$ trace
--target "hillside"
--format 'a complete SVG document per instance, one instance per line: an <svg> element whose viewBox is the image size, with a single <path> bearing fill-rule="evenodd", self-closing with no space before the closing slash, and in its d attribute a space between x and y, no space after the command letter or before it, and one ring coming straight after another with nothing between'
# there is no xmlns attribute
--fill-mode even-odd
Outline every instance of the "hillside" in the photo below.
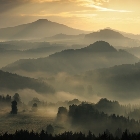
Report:
<svg viewBox="0 0 140 140"><path fill-rule="evenodd" d="M109 98L113 100L118 100L122 102L123 104L126 100L127 104L129 101L129 103L135 100L136 102L138 101L139 103L140 93L140 62L133 64L127 64L117 65L112 67L93 70L81 73L78 73L74 75L66 74L60 77L61 76L53 76L49 81L49 78L47 82L52 84L55 88L57 90L74 93L90 100L90 101L95 100L98 98ZM54 81L50 80L54 78ZM57 83L54 82L57 80Z"/></svg>
<svg viewBox="0 0 140 140"><path fill-rule="evenodd" d="M125 49L126 51L132 54L133 54L139 58L140 58L140 47L131 47L133 48L129 48Z"/></svg>
<svg viewBox="0 0 140 140"><path fill-rule="evenodd" d="M83 78L82 78L85 82L86 83L93 85L96 87L102 87L102 89L98 88L98 89L96 88L101 95L106 96L124 99L135 99L140 97L139 93L140 91L140 62L133 64L125 64L108 68L99 69L91 71L89 71L84 74L83 73ZM96 86L97 85L99 86Z"/></svg>
<svg viewBox="0 0 140 140"><path fill-rule="evenodd" d="M69 34L76 35L81 34L86 32L81 30L71 28L62 24L61 24L54 22L49 21L46 19L40 19L34 22L17 26L13 27L4 28L0 29L0 39L10 40L13 39L36 39L40 38L47 37L62 33L65 34Z"/></svg>
<svg viewBox="0 0 140 140"><path fill-rule="evenodd" d="M117 51L114 47L109 45L109 43L103 41L99 41L84 48L78 49L71 49L62 51L49 56L49 57L44 58L32 59L24 59L17 61L16 62L5 67L2 69L4 70L12 72L19 71L19 70L31 72L44 71L50 73L66 72L71 73L77 73L82 72L93 69L108 67L121 64L125 64L125 63L129 64L134 63L139 61L140 60L136 57L122 50Z"/></svg>
<svg viewBox="0 0 140 140"><path fill-rule="evenodd" d="M74 35L70 35L59 33L61 34L57 34L53 36L44 38L44 39L49 40L61 40L70 39L68 40L73 39L79 39L80 37L80 39L84 37L86 35L84 34Z"/></svg>
<svg viewBox="0 0 140 140"><path fill-rule="evenodd" d="M24 89L31 89L37 91L35 92L44 93L54 93L54 91L53 87L47 84L36 79L25 77L20 76L16 74L8 73L10 72L5 72L0 70L0 90L8 90L6 89L17 91L15 90Z"/></svg>
<svg viewBox="0 0 140 140"><path fill-rule="evenodd" d="M0 42L0 68L1 68L20 59L24 59L45 57L49 56L49 55L59 51L61 51L67 48L68 48L68 46L64 44L60 45L55 43L56 44L51 44L47 42L37 42L21 41L9 41L5 42Z"/></svg>
<svg viewBox="0 0 140 140"><path fill-rule="evenodd" d="M104 30L100 30L99 32L94 32L86 35L86 38L94 38L92 37L97 38L104 38L109 39L107 38L112 39L120 39L124 38L124 36L118 32L114 31L110 29L102 29Z"/></svg>
<svg viewBox="0 0 140 140"><path fill-rule="evenodd" d="M89 34L86 34L85 37L85 41L90 42L94 42L99 40L103 40L109 42L111 45L116 46L131 47L136 47L140 45L140 41L135 39L133 39L126 37L119 32L117 31L115 31L111 29L105 29L101 30L97 32L93 32Z"/></svg>
<svg viewBox="0 0 140 140"><path fill-rule="evenodd" d="M127 33L127 32L122 31L118 30L108 27L104 29L107 29L112 30L121 34L126 37L136 40L140 40L140 34Z"/></svg>

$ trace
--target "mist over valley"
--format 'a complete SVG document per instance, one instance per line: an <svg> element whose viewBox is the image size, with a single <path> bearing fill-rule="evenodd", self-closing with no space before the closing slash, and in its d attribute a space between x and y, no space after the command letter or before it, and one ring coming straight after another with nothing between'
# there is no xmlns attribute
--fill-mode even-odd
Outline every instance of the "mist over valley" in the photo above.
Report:
<svg viewBox="0 0 140 140"><path fill-rule="evenodd" d="M68 137L72 140L87 140L106 139L117 140L124 140L128 137L132 139L135 135L139 139L140 120L139 122L140 114L140 54L139 56L140 39L139 34L132 34L111 28L104 28L104 29L88 31L69 27L65 25L45 19L40 19L29 23L11 27L0 28L0 57L0 139L8 137L14 138L17 137L20 139L31 139L35 137L38 139L60 139Z"/></svg>

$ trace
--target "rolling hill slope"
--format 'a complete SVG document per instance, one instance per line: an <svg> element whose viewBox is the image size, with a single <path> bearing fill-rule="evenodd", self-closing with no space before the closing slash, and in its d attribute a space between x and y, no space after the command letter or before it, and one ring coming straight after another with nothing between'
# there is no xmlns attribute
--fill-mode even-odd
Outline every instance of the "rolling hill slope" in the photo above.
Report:
<svg viewBox="0 0 140 140"><path fill-rule="evenodd" d="M85 37L85 41L88 42L92 43L93 42L100 40L106 41L110 43L111 45L115 46L130 47L135 47L140 46L140 41L135 39L133 39L126 37L117 31L115 31L111 29L105 29L101 30L97 32L93 32L89 34L86 34Z"/></svg>
<svg viewBox="0 0 140 140"><path fill-rule="evenodd" d="M47 84L36 79L31 78L27 77L20 76L16 74L8 73L10 72L5 72L0 70L0 89L3 90L7 89L12 90L16 91L14 90L24 89L31 89L37 91L35 92L44 93L54 93L54 91L53 87Z"/></svg>
<svg viewBox="0 0 140 140"><path fill-rule="evenodd" d="M134 63L139 61L140 60L136 57L122 50L117 51L114 47L110 46L109 43L103 41L99 41L84 48L78 49L71 49L62 51L49 56L49 57L44 58L32 59L24 59L17 61L16 62L5 67L2 69L8 71L13 72L21 70L23 71L34 72L41 71L51 73L65 72L72 73L77 73L82 72L93 69L108 67L116 65L125 64L125 63L129 64Z"/></svg>
<svg viewBox="0 0 140 140"><path fill-rule="evenodd" d="M13 39L36 39L51 36L62 33L65 34L69 34L76 35L81 34L86 32L81 30L71 28L65 25L54 22L49 21L46 19L40 19L34 22L17 26L13 27L4 28L0 29L0 39L10 40Z"/></svg>

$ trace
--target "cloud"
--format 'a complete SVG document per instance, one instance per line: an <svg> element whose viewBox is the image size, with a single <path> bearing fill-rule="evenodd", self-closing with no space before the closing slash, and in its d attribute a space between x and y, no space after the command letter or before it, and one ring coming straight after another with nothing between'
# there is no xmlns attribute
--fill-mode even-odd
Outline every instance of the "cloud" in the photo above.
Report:
<svg viewBox="0 0 140 140"><path fill-rule="evenodd" d="M96 11L100 11L105 12L103 11L114 12L130 12L132 11L124 10L114 9L108 8L108 6L106 4L110 5L109 4L109 0L91 0L87 1L83 0L83 3L80 5L83 6L96 9Z"/></svg>
<svg viewBox="0 0 140 140"><path fill-rule="evenodd" d="M34 17L43 17L56 16L64 18L73 17L79 17L83 18L86 17L84 18L94 17L98 15L94 13L93 14L93 10L83 10L79 11L73 11L67 12L53 13L55 14L51 13L53 14L49 13L51 14L48 13L48 14L44 11L41 12L37 14L20 14L20 16L25 17L23 16Z"/></svg>
<svg viewBox="0 0 140 140"><path fill-rule="evenodd" d="M92 4L84 4L84 6L94 8L98 11L102 11L115 12L131 12L133 11L123 10L117 10L103 7Z"/></svg>
<svg viewBox="0 0 140 140"><path fill-rule="evenodd" d="M0 13L6 12L10 10L23 4L31 2L31 0L0 0Z"/></svg>
<svg viewBox="0 0 140 140"><path fill-rule="evenodd" d="M72 10L73 6L74 6L78 8L80 7L83 8L93 8L97 11L102 11L102 12L106 11L115 12L129 12L132 10L127 10L126 6L129 7L131 5L136 6L136 4L140 4L137 0L131 0L127 1L127 3L121 0L118 0L116 3L116 0L1 0L0 3L0 12L6 12L17 7L19 7L25 5L30 5L30 7L34 6L37 6L34 4L38 4L38 6L47 6L44 4L53 3L54 8L58 6L62 11L61 3L62 5L66 5L62 8L65 10L67 9L64 7L69 7L69 5L74 5L72 6L71 7ZM33 7L35 8L37 7Z"/></svg>
<svg viewBox="0 0 140 140"><path fill-rule="evenodd" d="M140 17L139 8L140 0L126 0L128 1L122 0L0 0L0 17L1 21L0 24L0 28L6 27L9 26L13 26L25 23L31 22L43 17L44 18L67 25L71 27L76 28L87 30L94 30L110 26L110 27L118 29L118 27L122 29L131 30L132 33L134 27L135 31L133 31L138 33L137 27L138 28L139 27L138 23L140 20L136 17ZM133 21L128 19L126 23L125 19L129 17L134 19ZM119 20L115 20L113 19L118 19L119 17ZM128 23L128 26L124 25ZM130 26L131 24L131 29L129 28Z"/></svg>

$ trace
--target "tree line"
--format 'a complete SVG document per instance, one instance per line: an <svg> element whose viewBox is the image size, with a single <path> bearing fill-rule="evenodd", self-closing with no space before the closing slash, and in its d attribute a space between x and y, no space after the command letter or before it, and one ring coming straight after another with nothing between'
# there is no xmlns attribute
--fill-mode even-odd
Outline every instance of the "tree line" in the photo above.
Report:
<svg viewBox="0 0 140 140"><path fill-rule="evenodd" d="M131 119L128 117L126 117L114 114L109 115L103 112L97 110L94 104L91 104L83 103L79 105L70 105L69 107L69 111L67 108L63 107L59 107L57 115L57 121L60 122L64 123L68 122L71 124L72 128L78 127L81 131L91 130L96 134L97 134L104 131L106 129L107 129L112 132L110 133L115 133L116 128L120 128L122 132L123 131L127 128L128 129L132 132L139 132L140 128L140 121L132 119Z"/></svg>
<svg viewBox="0 0 140 140"><path fill-rule="evenodd" d="M72 131L68 132L66 132L59 134L52 135L52 134L47 133L47 131L42 130L42 131L38 133L33 131L30 132L26 130L19 130L21 131L17 131L13 134L3 133L0 134L0 140L139 140L140 138L140 133L129 133L128 129L127 131L126 129L122 134L120 138L110 133L105 132L96 136L92 133L89 131L87 135L81 132L77 132L73 133Z"/></svg>

